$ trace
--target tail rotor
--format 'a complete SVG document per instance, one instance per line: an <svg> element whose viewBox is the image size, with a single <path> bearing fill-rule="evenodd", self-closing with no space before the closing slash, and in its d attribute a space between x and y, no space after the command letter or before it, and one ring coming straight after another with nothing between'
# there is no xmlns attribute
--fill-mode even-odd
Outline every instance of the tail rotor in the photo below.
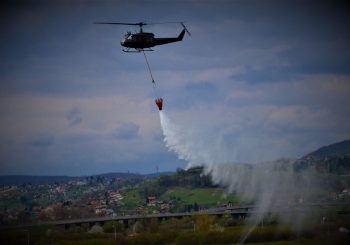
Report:
<svg viewBox="0 0 350 245"><path fill-rule="evenodd" d="M183 22L180 22L180 23L188 35L191 36L191 34L186 27Z"/></svg>

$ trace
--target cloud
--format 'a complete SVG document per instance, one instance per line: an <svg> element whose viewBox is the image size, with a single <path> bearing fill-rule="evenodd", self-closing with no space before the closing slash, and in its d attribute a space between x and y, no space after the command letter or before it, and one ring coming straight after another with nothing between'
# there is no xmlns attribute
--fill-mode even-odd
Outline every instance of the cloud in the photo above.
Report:
<svg viewBox="0 0 350 245"><path fill-rule="evenodd" d="M68 121L70 126L73 126L81 124L83 120L81 116L81 110L80 112L79 108L75 107L66 114L66 117Z"/></svg>
<svg viewBox="0 0 350 245"><path fill-rule="evenodd" d="M3 37L0 41L0 62L0 142L13 142L0 150L0 162L11 162L6 171L15 173L18 169L32 171L33 167L26 166L36 161L44 170L45 164L52 164L44 171L65 170L60 166L73 167L76 174L83 171L98 172L103 169L124 169L124 164L131 164L141 171L148 169L149 159L167 162L169 169L184 165L183 161L176 163L174 154L168 153L159 138L161 133L158 112L155 106L152 86L142 54L128 54L121 52L119 41L130 27L94 26L93 21L115 21L115 16L126 21L138 22L127 14L131 11L142 20L156 22L179 19L184 21L193 35L177 43L156 47L154 52L146 53L158 87L157 94L164 99L164 110L176 120L187 118L185 130L192 129L191 125L202 124L218 133L209 136L208 141L219 142L224 147L236 146L236 158L247 162L250 151L256 152L266 157L299 155L325 144L344 139L349 135L349 60L349 21L348 14L341 4L322 3L315 6L274 1L249 5L239 1L221 1L217 3L197 1L174 2L170 4L158 0L156 4L125 2L114 3L44 4L13 6L9 9L3 9ZM158 37L175 36L181 31L181 25L157 25L144 30L152 32ZM269 144L269 149L262 151Z"/></svg>
<svg viewBox="0 0 350 245"><path fill-rule="evenodd" d="M50 134L41 134L43 135L38 135L34 137L34 139L29 143L33 146L38 147L46 147L50 146L54 144L55 140L54 136Z"/></svg>
<svg viewBox="0 0 350 245"><path fill-rule="evenodd" d="M133 123L129 122L130 123L122 123L117 129L113 136L117 139L129 140L138 138L139 134L139 126Z"/></svg>

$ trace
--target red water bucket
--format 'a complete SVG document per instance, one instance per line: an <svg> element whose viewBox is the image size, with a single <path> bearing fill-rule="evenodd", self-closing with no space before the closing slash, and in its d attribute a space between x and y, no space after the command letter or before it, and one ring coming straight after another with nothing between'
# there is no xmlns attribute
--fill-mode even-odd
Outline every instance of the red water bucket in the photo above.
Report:
<svg viewBox="0 0 350 245"><path fill-rule="evenodd" d="M157 105L159 110L161 111L163 106L163 102L162 98L159 98L155 100L156 105Z"/></svg>

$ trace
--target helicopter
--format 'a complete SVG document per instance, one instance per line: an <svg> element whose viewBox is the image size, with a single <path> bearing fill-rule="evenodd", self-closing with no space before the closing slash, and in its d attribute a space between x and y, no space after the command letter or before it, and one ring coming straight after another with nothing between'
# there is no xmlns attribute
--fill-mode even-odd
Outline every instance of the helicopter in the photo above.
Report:
<svg viewBox="0 0 350 245"><path fill-rule="evenodd" d="M94 22L94 24L99 24L122 25L126 25L139 26L141 30L137 33L132 34L131 32L127 32L124 37L120 42L121 46L125 47L125 49L121 49L125 52L132 53L137 53L143 51L155 51L150 48L156 46L181 41L183 39L185 32L190 36L191 34L183 23L184 22L177 22L155 23L150 23L148 24L143 22L135 23L113 22ZM157 24L165 24L167 23L179 23L182 25L183 29L180 34L176 37L164 38L156 38L154 34L147 32L143 32L143 26Z"/></svg>

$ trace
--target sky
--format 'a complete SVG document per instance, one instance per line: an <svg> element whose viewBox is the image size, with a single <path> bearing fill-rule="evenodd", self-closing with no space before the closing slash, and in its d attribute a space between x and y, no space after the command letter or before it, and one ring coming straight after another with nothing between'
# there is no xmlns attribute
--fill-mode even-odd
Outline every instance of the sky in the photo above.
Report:
<svg viewBox="0 0 350 245"><path fill-rule="evenodd" d="M350 27L349 6L343 1L201 1L197 0L167 1L5 1L0 8L0 134L0 175L15 174L48 175L87 175L111 172L151 173L158 171L171 171L186 167L187 163L166 147L150 78L142 53L123 53L119 42L127 31L138 31L133 27L123 26L93 25L94 21L135 22L162 22L183 21L191 33L181 42L156 47L147 54L158 89L158 95L164 99L164 110L175 125L188 125L189 131L199 128L198 132L211 131L210 137L202 140L217 142L229 149L235 150L235 154L225 157L218 147L217 154L227 161L238 162L256 162L288 157L300 157L322 146L350 138ZM180 23L144 26L144 31L152 32L158 37L176 37L182 30Z"/></svg>

